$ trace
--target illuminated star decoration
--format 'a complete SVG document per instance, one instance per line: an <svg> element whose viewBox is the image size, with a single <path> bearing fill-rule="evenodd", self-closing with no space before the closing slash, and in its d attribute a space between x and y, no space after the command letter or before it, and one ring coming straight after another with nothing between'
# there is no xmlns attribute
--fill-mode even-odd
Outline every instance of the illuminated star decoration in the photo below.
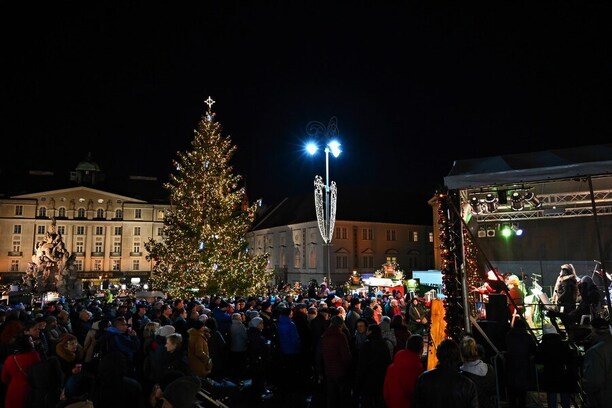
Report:
<svg viewBox="0 0 612 408"><path fill-rule="evenodd" d="M215 102L210 96L204 101L208 106L208 110L206 116L208 121L211 123L214 115L211 110L212 106Z"/></svg>

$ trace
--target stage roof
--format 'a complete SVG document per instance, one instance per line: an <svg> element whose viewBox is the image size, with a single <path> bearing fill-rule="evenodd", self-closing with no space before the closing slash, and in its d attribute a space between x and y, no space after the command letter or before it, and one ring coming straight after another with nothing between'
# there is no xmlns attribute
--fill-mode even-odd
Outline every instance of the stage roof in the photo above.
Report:
<svg viewBox="0 0 612 408"><path fill-rule="evenodd" d="M518 154L513 154L455 161L449 175L444 178L445 186L451 190L466 189L506 184L568 179L580 177L606 175L612 174L612 144L605 144Z"/></svg>

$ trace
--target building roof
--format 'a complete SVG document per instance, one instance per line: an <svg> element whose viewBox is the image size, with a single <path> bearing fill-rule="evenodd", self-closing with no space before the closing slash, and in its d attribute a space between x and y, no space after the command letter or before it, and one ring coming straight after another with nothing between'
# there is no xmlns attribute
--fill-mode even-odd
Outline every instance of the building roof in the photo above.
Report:
<svg viewBox="0 0 612 408"><path fill-rule="evenodd" d="M432 210L427 201L430 197L426 197L406 192L377 190L373 189L361 189L339 188L338 193L336 220L360 222L393 223L413 225L432 225ZM253 230L258 230L294 224L316 221L314 192L285 198L279 203L268 208L259 215L254 224Z"/></svg>
<svg viewBox="0 0 612 408"><path fill-rule="evenodd" d="M445 186L451 190L473 188L504 184L567 179L597 175L612 174L612 144L604 144L517 154L503 155L481 158L455 161L453 166L448 176L444 178Z"/></svg>

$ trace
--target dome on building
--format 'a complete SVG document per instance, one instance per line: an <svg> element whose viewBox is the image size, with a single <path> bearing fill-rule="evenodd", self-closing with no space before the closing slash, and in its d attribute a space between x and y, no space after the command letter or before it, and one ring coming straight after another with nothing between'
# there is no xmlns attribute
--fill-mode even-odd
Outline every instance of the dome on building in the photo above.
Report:
<svg viewBox="0 0 612 408"><path fill-rule="evenodd" d="M89 153L87 159L83 161L79 162L76 168L77 171L95 171L99 172L100 168L97 163L96 163L92 160L91 153Z"/></svg>

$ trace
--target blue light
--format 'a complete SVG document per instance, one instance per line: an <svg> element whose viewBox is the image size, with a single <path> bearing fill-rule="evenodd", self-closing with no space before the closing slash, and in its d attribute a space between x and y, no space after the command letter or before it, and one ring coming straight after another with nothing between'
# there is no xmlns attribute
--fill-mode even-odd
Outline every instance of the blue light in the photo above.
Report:
<svg viewBox="0 0 612 408"><path fill-rule="evenodd" d="M334 157L338 157L340 155L341 151L340 147L341 145L338 141L334 140L332 140L328 145L331 150L331 154L332 153Z"/></svg>
<svg viewBox="0 0 612 408"><path fill-rule="evenodd" d="M313 142L310 142L306 144L305 148L306 150L310 155L314 155L318 150L318 146Z"/></svg>

